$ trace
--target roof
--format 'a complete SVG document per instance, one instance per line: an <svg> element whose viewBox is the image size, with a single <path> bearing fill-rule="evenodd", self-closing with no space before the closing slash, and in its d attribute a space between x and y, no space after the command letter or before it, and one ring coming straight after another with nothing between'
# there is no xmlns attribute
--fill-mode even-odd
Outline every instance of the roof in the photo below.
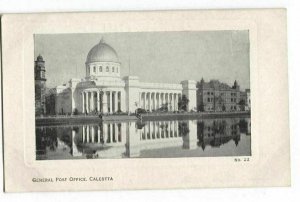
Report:
<svg viewBox="0 0 300 202"><path fill-rule="evenodd" d="M87 56L86 63L101 62L119 62L117 53L116 52L111 46L107 44L102 40L92 48L89 52Z"/></svg>

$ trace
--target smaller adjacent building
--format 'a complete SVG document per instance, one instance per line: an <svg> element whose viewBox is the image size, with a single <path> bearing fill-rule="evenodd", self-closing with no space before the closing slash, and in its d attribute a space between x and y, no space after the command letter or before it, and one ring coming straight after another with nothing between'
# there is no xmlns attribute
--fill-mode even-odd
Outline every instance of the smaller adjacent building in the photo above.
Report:
<svg viewBox="0 0 300 202"><path fill-rule="evenodd" d="M246 97L245 101L246 100L245 104L246 102L246 109L250 111L251 109L251 100L250 93L250 89L246 89L245 91Z"/></svg>
<svg viewBox="0 0 300 202"><path fill-rule="evenodd" d="M45 99L46 87L46 80L45 71L46 73L45 66L45 61L44 61L42 56L40 54L36 59L34 68L35 84L35 113L36 115L40 115L45 114L46 110L46 103Z"/></svg>
<svg viewBox="0 0 300 202"><path fill-rule="evenodd" d="M240 91L240 87L237 81L234 82L233 86L229 86L228 84L220 82L219 80L210 80L209 82L205 82L203 78L197 84L197 107L198 111L205 111L209 112L212 111L216 112L225 111L240 111L249 110L246 108L247 92ZM250 89L249 91L249 99L250 97Z"/></svg>

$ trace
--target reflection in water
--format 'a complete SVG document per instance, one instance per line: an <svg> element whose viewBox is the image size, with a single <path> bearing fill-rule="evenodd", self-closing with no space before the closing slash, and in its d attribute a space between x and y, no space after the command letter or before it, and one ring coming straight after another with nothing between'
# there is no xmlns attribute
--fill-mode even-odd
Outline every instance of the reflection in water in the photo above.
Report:
<svg viewBox="0 0 300 202"><path fill-rule="evenodd" d="M95 125L61 126L45 127L36 127L36 155L38 160L49 159L99 158L116 158L145 157L160 158L169 157L226 156L251 155L250 130L251 125L250 118L229 118L225 119L213 119L191 120L178 121L178 120L159 121L137 122L106 122Z"/></svg>

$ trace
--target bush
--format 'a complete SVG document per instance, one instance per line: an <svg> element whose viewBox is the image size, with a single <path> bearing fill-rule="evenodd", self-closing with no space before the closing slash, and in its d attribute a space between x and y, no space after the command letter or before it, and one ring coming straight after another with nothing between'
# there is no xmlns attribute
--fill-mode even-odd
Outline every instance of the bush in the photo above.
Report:
<svg viewBox="0 0 300 202"><path fill-rule="evenodd" d="M73 115L78 115L79 113L78 109L76 107L73 112Z"/></svg>

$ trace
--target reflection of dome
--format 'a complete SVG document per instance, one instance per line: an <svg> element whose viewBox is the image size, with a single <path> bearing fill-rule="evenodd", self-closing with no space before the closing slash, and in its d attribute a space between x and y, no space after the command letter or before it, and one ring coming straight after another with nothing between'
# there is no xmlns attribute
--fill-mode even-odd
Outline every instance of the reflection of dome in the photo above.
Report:
<svg viewBox="0 0 300 202"><path fill-rule="evenodd" d="M119 62L118 57L116 52L112 47L105 43L102 40L90 50L87 56L86 63L101 62Z"/></svg>

